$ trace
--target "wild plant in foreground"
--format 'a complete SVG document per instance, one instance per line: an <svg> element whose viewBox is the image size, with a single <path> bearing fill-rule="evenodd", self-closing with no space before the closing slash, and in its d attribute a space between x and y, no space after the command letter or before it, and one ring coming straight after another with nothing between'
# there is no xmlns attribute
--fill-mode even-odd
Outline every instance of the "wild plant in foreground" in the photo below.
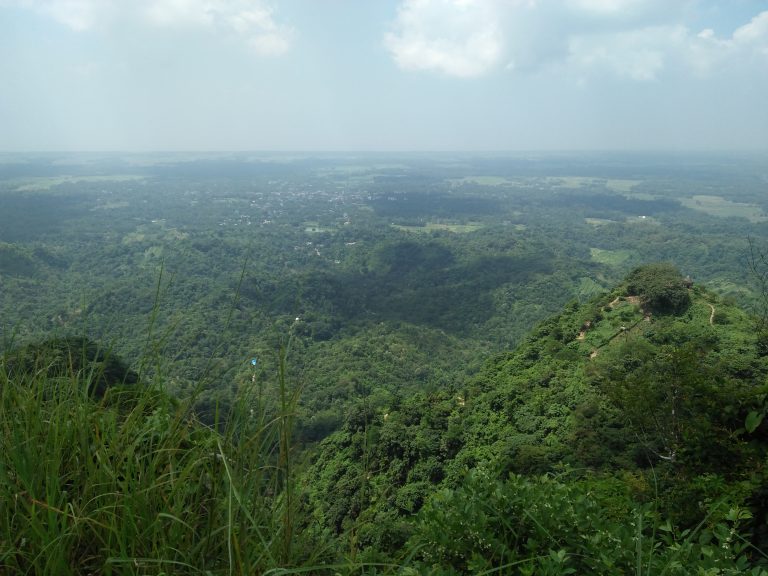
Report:
<svg viewBox="0 0 768 576"><path fill-rule="evenodd" d="M197 422L188 404L174 401L153 387L110 387L100 400L87 394L98 374L92 370L63 370L54 375L44 368L9 375L3 364L0 370L0 574L123 574L127 573L222 574L252 574L293 565L311 549L294 546L297 526L291 467L291 430L298 392L289 390L285 373L285 353L281 351L277 380L278 402L268 403L254 389L245 387L222 434Z"/></svg>

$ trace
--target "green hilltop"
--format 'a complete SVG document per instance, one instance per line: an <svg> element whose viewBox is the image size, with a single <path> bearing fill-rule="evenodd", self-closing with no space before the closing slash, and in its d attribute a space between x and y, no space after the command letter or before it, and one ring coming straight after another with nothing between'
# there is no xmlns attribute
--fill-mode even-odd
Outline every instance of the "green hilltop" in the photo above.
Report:
<svg viewBox="0 0 768 576"><path fill-rule="evenodd" d="M496 356L466 387L405 398L382 410L368 411L364 400L347 416L343 429L322 442L310 473L311 508L320 510L319 520L336 533L357 530L359 539L374 549L403 546L414 533L410 519L441 489L460 490L470 476L483 469L493 478L553 476L571 482L611 485L631 502L653 502L662 515L690 530L711 511L703 504L725 501L764 510L765 452L768 430L765 424L745 427L746 420L764 412L768 358L759 352L753 320L740 309L682 277L672 266L661 264L638 268L618 288L583 305L574 304L542 324L514 351Z"/></svg>

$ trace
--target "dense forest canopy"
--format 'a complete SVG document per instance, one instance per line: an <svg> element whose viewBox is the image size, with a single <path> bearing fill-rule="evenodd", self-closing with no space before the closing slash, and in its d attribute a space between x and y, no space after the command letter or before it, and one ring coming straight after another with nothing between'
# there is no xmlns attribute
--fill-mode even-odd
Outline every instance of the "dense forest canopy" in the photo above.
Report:
<svg viewBox="0 0 768 576"><path fill-rule="evenodd" d="M766 518L766 351L760 304L768 291L761 279L768 245L767 161L758 156L512 155L144 155L0 156L0 330L4 346L0 378L3 430L2 498L24 504L1 518L0 567L13 573L70 568L78 545L88 557L84 574L131 557L192 573L257 572L278 566L345 566L348 571L402 567L422 573L460 573L510 569L510 573L614 573L635 569L639 557L646 572L684 573L688 562L707 573L759 573L768 542ZM130 504L148 514L159 506L174 542L152 547L165 531L93 506L101 488L123 495L133 480L138 494ZM56 555L22 547L22 524L55 531L52 518L59 519ZM53 488L35 474L34 456L53 449L41 472L61 478ZM203 536L225 529L229 535L219 549ZM194 477L195 493L174 489ZM115 552L118 541L131 542L133 552ZM62 423L50 436L40 422ZM194 518L194 509L210 511L210 520ZM39 529L34 545L45 546L45 530ZM125 524L124 541L109 531ZM265 540L265 525L277 536Z"/></svg>

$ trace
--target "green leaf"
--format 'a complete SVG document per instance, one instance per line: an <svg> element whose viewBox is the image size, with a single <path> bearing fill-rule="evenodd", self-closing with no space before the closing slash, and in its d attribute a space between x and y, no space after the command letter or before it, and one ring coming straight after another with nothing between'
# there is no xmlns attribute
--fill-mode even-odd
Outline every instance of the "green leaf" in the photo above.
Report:
<svg viewBox="0 0 768 576"><path fill-rule="evenodd" d="M658 527L659 530L666 532L672 532L673 530L672 526L669 520L665 520L667 521L665 522Z"/></svg>
<svg viewBox="0 0 768 576"><path fill-rule="evenodd" d="M748 433L753 433L761 423L766 413L759 413L755 411L751 411L747 416L745 420L745 427Z"/></svg>
<svg viewBox="0 0 768 576"><path fill-rule="evenodd" d="M731 508L727 514L726 517L727 520L734 522L738 520L751 519L753 514L747 509L737 507L735 508Z"/></svg>

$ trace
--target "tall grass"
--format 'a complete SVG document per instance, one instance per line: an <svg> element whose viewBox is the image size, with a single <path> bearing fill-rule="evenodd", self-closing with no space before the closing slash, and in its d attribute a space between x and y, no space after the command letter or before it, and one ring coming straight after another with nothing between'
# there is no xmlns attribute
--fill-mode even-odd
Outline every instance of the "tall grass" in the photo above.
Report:
<svg viewBox="0 0 768 576"><path fill-rule="evenodd" d="M312 561L314 545L298 546L291 464L291 428L299 393L286 381L286 349L279 351L279 369L271 393L245 386L225 426L219 429L202 426L191 413L190 405L174 401L153 386L110 388L100 401L88 393L100 375L93 369L63 370L52 376L46 365L10 376L0 359L0 574L258 574L274 568L289 568ZM266 402L264 397L276 397L276 401Z"/></svg>

